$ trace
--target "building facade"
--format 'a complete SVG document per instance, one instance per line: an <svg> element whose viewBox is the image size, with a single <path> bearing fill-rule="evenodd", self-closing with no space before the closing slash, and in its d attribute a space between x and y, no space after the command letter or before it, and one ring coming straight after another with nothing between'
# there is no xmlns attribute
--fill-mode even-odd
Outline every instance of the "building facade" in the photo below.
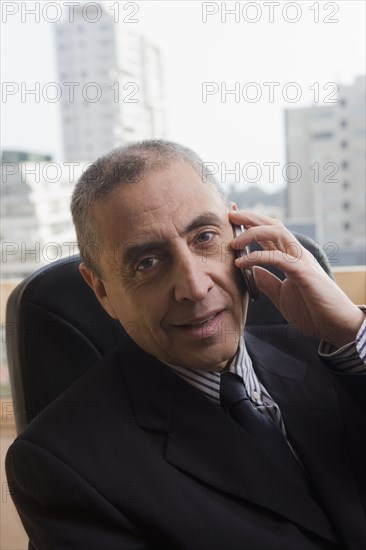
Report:
<svg viewBox="0 0 366 550"><path fill-rule="evenodd" d="M68 161L86 160L92 161L117 146L140 139L160 138L164 136L161 57L158 49L143 37L133 33L130 26L117 23L110 13L100 7L99 19L94 22L90 20L91 14L86 18L85 6L75 6L73 19L66 18L55 25L56 52L59 83L62 89L61 110L64 151L64 159Z"/></svg>
<svg viewBox="0 0 366 550"><path fill-rule="evenodd" d="M1 163L18 163L30 161L51 161L52 157L49 155L44 155L40 154L14 150L3 150L1 153Z"/></svg>
<svg viewBox="0 0 366 550"><path fill-rule="evenodd" d="M365 206L366 193L365 176L366 139L365 126L365 77L358 77L352 86L339 86L338 97L330 104L286 111L287 163L293 163L293 175L289 175L287 187L287 217L291 220L314 220L316 231L316 239L320 245L339 252L347 263L346 256L361 262L364 257L366 227Z"/></svg>
<svg viewBox="0 0 366 550"><path fill-rule="evenodd" d="M84 166L79 163L70 163L40 162L36 161L21 163L2 163L1 168L2 196L1 205L1 238L2 260L2 279L21 279L32 273L41 267L59 259L78 253L74 228L70 212L70 198L76 181L81 175Z"/></svg>

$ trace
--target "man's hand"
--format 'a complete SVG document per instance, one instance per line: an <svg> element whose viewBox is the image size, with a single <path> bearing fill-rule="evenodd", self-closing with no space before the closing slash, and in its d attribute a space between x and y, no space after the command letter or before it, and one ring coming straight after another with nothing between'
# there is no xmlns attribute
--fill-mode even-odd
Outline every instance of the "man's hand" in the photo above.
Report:
<svg viewBox="0 0 366 550"><path fill-rule="evenodd" d="M231 223L243 225L246 229L244 233L232 241L231 246L235 249L241 249L255 241L263 247L264 251L256 251L243 258L239 258L234 262L241 268L259 266L266 264L275 266L285 273L287 278L283 281L262 267L254 267L257 285L271 300L289 322L294 324L303 332L317 337L339 348L344 345L355 340L358 331L364 319L364 314L328 276L311 253L302 246L281 221L251 212L234 210L229 213Z"/></svg>

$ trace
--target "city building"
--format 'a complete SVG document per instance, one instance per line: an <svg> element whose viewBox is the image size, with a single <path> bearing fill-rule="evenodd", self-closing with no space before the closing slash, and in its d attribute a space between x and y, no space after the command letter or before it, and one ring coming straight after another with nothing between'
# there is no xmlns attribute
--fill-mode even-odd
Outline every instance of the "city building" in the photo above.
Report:
<svg viewBox="0 0 366 550"><path fill-rule="evenodd" d="M70 161L86 160L92 161L117 146L140 139L160 138L164 136L161 57L159 50L142 36L135 34L128 29L132 26L118 24L108 10L100 8L99 20L91 21L92 14L85 11L85 6L79 5L73 10L74 18L67 17L55 25L56 50L59 84L61 88L61 109L64 152L64 159Z"/></svg>
<svg viewBox="0 0 366 550"><path fill-rule="evenodd" d="M317 241L329 253L338 258L340 264L365 263L365 240L366 230L365 201L366 197L365 172L366 139L365 128L365 77L358 77L351 86L339 86L338 96L332 99L332 103L313 106L309 108L288 109L286 115L287 163L293 163L289 171L287 189L287 216L292 224L299 219L314 220Z"/></svg>
<svg viewBox="0 0 366 550"><path fill-rule="evenodd" d="M52 159L51 155L46 155L27 152L14 150L3 150L1 153L1 163L19 163L29 161L51 161Z"/></svg>
<svg viewBox="0 0 366 550"><path fill-rule="evenodd" d="M80 163L28 162L22 163L2 163L1 170L2 198L1 203L1 225L2 279L21 279L45 265L78 252L75 233L70 212L70 200L72 191L77 180L82 173L83 165Z"/></svg>

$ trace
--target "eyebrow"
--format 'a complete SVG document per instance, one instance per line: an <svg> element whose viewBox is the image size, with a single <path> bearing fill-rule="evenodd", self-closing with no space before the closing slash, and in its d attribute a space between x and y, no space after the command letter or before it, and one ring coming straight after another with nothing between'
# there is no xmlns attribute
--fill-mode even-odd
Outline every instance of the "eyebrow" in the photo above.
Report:
<svg viewBox="0 0 366 550"><path fill-rule="evenodd" d="M128 245L122 254L122 260L124 264L131 264L138 257L148 251L159 248L162 248L165 244L165 240L153 240L145 242ZM224 223L223 219L213 212L203 212L189 223L180 235L184 237L196 229L208 225L213 225L219 227L223 227Z"/></svg>

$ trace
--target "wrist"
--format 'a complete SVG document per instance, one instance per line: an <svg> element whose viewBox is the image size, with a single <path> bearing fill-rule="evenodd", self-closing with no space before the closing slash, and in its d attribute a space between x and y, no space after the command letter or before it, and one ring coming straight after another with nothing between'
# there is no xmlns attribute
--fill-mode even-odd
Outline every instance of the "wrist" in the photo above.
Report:
<svg viewBox="0 0 366 550"><path fill-rule="evenodd" d="M334 338L328 342L338 349L346 345L355 341L358 333L365 319L365 313L356 306L354 314L350 320Z"/></svg>

